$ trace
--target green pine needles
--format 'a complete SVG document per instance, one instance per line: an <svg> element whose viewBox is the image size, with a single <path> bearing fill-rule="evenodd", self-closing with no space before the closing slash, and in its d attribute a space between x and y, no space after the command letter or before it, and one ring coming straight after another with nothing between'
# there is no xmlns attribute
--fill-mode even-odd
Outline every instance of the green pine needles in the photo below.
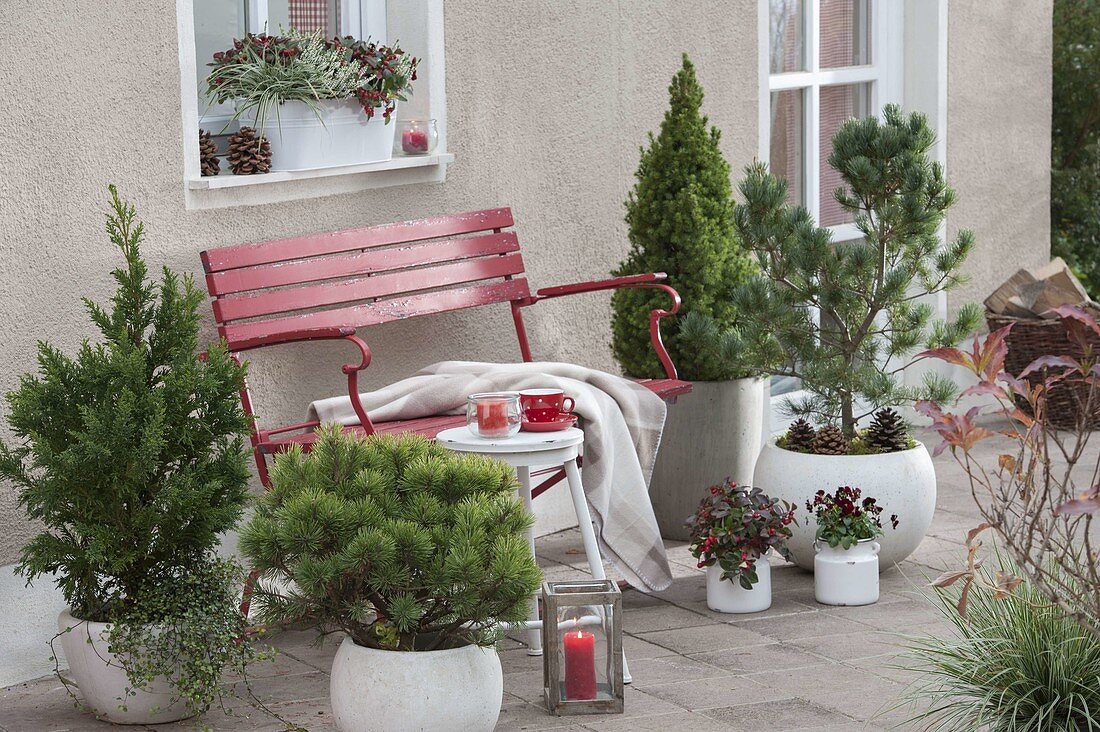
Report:
<svg viewBox="0 0 1100 732"><path fill-rule="evenodd" d="M681 68L669 87L670 105L657 136L650 134L648 148L642 150L635 185L626 203L631 247L627 257L612 274L617 276L660 271L669 275L668 283L681 294L683 302L679 323L692 312L707 316L722 330L730 329L737 321L737 309L724 293L755 270L751 258L735 238L730 167L720 151L720 134L701 113L703 90L695 76L695 70L685 53ZM656 289L620 289L613 294L612 351L626 373L636 377L664 377L664 371L652 349L649 333L650 311L667 307L667 295ZM674 321L663 335L668 350L682 377L693 380L724 380L747 375L742 366L702 350L686 339Z"/></svg>
<svg viewBox="0 0 1100 732"><path fill-rule="evenodd" d="M220 534L236 525L247 499L248 455L243 438L250 426L237 401L245 372L220 345L210 349L204 359L198 358L199 308L205 296L191 281L164 269L160 283L150 281L139 249L145 233L132 205L122 201L113 185L106 232L125 258L125 266L112 272L118 288L108 309L85 298L86 311L101 334L97 342L84 341L74 358L43 341L38 346L38 373L23 375L18 388L6 395L14 444L0 444L0 478L14 485L28 517L45 528L24 547L17 571L29 580L56 573L59 588L78 619L111 623L110 648L126 670L133 689L143 688L156 676L166 677L194 712L202 712L220 695L220 673L225 666L240 669L256 656L250 644L240 642L245 620L238 610L241 569L215 556ZM174 632L149 632L154 624L175 628Z"/></svg>
<svg viewBox="0 0 1100 732"><path fill-rule="evenodd" d="M252 602L264 623L306 623L325 631L342 630L361 646L402 651L446 649L469 644L490 645L497 639L496 622L525 620L531 596L540 585L541 575L524 534L534 519L515 498L516 482L510 466L482 456L456 454L419 436L373 436L363 439L341 434L339 426L325 426L310 454L296 448L276 457L271 472L271 490L260 499L257 513L241 534L241 548L261 575Z"/></svg>
<svg viewBox="0 0 1100 732"><path fill-rule="evenodd" d="M790 403L792 413L822 422L838 424L849 438L855 435L858 420L883 407L900 405L916 399L948 400L954 386L941 376L929 375L921 386L904 385L900 376L916 349L954 345L978 327L982 310L971 303L960 308L951 322L935 321L928 296L950 290L965 280L958 271L975 243L972 233L962 229L954 240L942 245L937 233L956 195L944 180L942 166L928 158L936 137L922 114L904 115L898 106L885 107L883 122L875 117L846 121L835 134L829 164L840 172L846 187L835 190L835 198L852 217L863 238L834 244L829 230L816 225L804 208L787 204L787 182L770 174L761 162L750 166L740 186L745 202L735 208L735 226L743 242L755 253L762 272L732 293L735 307L754 316L741 320L738 349L758 367L775 374L800 378L811 397Z"/></svg>

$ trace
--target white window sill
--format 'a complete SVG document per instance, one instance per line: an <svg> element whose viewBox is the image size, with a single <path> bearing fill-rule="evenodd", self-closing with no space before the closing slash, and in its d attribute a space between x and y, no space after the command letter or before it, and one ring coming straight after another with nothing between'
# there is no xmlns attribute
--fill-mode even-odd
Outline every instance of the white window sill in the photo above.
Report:
<svg viewBox="0 0 1100 732"><path fill-rule="evenodd" d="M342 176L370 174L370 177L383 176L386 172L435 167L447 164L454 161L454 154L437 152L433 155L409 157L395 157L391 160L374 163L320 168L296 171L281 171L264 174L246 175L221 174L217 176L188 178L187 187L191 190L207 190L259 186L292 181L299 181Z"/></svg>

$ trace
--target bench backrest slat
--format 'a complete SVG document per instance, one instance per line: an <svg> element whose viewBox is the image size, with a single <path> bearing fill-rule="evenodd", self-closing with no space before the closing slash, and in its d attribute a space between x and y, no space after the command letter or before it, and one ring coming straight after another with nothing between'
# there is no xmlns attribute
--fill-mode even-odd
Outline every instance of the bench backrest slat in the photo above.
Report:
<svg viewBox="0 0 1100 732"><path fill-rule="evenodd" d="M209 293L215 297L214 316L231 349L258 347L288 332L325 327L364 327L400 319L498 303L521 301L531 297L515 232L500 230L513 224L510 208L498 208L400 223L213 249L201 253Z"/></svg>
<svg viewBox="0 0 1100 732"><path fill-rule="evenodd" d="M524 298L528 293L527 280L506 280L501 282L435 291L382 301L273 319L229 324L220 330L232 346L242 350L260 345L280 333L319 328L338 327L354 324L358 328L425 315L446 312Z"/></svg>

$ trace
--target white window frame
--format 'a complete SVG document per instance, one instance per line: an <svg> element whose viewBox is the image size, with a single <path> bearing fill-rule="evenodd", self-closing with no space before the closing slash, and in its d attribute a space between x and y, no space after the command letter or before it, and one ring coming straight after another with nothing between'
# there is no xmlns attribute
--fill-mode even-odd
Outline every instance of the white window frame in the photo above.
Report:
<svg viewBox="0 0 1100 732"><path fill-rule="evenodd" d="M330 6L334 8L338 6L340 10L340 35L350 35L360 39L371 38L382 43L386 42L386 19L387 9L386 0L329 0ZM278 32L276 28L267 28L269 16L269 0L244 0L248 30L253 33L268 32Z"/></svg>
<svg viewBox="0 0 1100 732"><path fill-rule="evenodd" d="M439 141L432 155L413 157L396 157L389 161L297 171L283 171L247 176L223 175L205 178L201 176L198 145L199 110L193 0L176 0L183 150L183 185L185 204L188 210L262 204L348 193L376 188L419 183L438 183L445 179L447 166L455 157L447 151L447 142L443 0L425 0L426 41L424 74L421 82L431 104L427 114L437 122ZM363 0L362 12L357 19L353 14L343 16L345 27L376 27L385 14L386 0ZM249 30L262 30L261 18L267 19L268 0L247 0L246 12ZM331 0L343 3L342 10L356 0ZM383 41L381 33L371 37ZM209 121L204 118L203 126L208 129Z"/></svg>

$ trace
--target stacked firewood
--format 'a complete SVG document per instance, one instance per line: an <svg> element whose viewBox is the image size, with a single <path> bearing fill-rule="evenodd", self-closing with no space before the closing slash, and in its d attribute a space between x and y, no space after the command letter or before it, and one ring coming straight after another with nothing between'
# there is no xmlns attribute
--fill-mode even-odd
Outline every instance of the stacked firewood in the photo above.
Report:
<svg viewBox="0 0 1100 732"><path fill-rule="evenodd" d="M983 303L991 314L1021 318L1055 318L1052 309L1067 304L1076 305L1093 304L1081 283L1061 258L1056 258L1044 266L1033 269L1020 269L992 293Z"/></svg>

